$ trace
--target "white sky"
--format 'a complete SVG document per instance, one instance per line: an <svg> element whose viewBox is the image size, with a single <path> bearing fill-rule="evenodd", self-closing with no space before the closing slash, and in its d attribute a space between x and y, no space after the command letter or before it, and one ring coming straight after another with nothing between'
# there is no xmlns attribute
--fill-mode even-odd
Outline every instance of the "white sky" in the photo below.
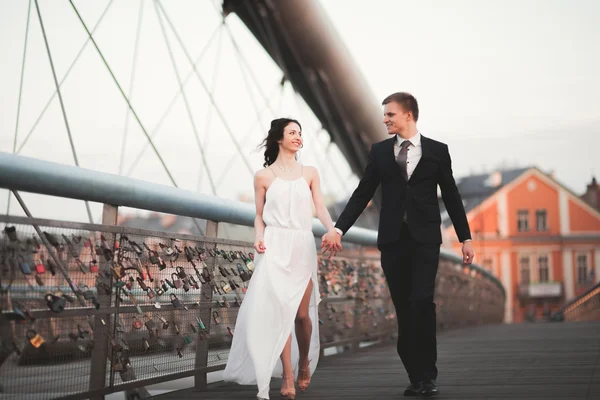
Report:
<svg viewBox="0 0 600 400"><path fill-rule="evenodd" d="M421 111L419 126L424 135L449 143L456 177L505 166L535 165L547 171L554 170L557 178L579 194L593 174L600 175L598 152L600 143L600 28L600 2L589 0L468 1L320 0L378 100L395 91L411 91L419 100ZM62 88L69 122L82 167L118 174L126 111L124 101L93 47L89 45ZM282 74L234 15L227 22L277 116L297 116L304 125L306 141L302 162L320 167L326 193L339 200L350 194L357 183L334 145L326 155L323 149L328 137L301 101L297 102L288 87L282 97L277 86ZM258 125L252 98L262 105L262 96L240 68L232 45L224 29L221 43L213 42L198 70L210 87L216 74L214 97L253 171L261 167L261 154L252 152L263 137L273 114L264 111ZM138 60L131 100L146 130L151 132L177 90L177 82L152 1L145 1ZM252 194L251 172L245 167L217 113L208 113L209 99L198 79L192 77L186 92L214 180L223 180L216 193L229 198ZM0 0L0 151L12 152L28 1ZM181 96L156 136L156 144L180 187L210 193L194 133ZM94 36L126 93L129 87L140 2L115 0ZM19 132L20 145L55 88L36 12L32 7ZM63 76L85 40L85 32L68 1L42 0L40 6L59 79ZM210 0L162 1L192 58L196 58L221 21ZM68 164L73 163L62 114L55 99L21 154ZM25 197L35 216L86 221L83 203L29 195ZM155 156L149 150L131 176L159 183L171 184ZM130 117L124 169L126 173L145 139L135 120ZM109 1L75 2L91 30ZM180 74L185 77L191 67L172 33L168 33ZM0 191L0 210L6 210L6 191ZM10 214L23 214L13 200ZM93 205L94 218L100 218L100 205ZM233 167L222 175L229 163Z"/></svg>

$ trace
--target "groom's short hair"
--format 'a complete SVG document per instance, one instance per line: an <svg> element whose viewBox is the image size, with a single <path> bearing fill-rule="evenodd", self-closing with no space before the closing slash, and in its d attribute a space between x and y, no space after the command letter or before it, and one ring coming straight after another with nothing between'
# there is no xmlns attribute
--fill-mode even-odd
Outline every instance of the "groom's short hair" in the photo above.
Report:
<svg viewBox="0 0 600 400"><path fill-rule="evenodd" d="M415 123L418 119L419 113L418 105L417 101L415 97L409 93L405 92L397 92L388 96L383 100L382 105L385 105L391 102L395 102L403 107L404 111L409 111L412 113Z"/></svg>

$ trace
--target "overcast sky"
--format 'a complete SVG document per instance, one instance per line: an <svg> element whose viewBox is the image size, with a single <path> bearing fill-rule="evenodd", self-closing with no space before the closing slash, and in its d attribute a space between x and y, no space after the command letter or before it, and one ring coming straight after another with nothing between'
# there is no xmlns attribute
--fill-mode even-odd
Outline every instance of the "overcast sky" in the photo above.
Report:
<svg viewBox="0 0 600 400"><path fill-rule="evenodd" d="M419 126L424 135L449 143L456 177L500 167L535 165L550 172L576 193L583 192L593 173L600 176L600 74L600 2L592 0L463 1L321 0L323 7L351 53L378 100L395 91L410 91L418 98L421 110ZM186 90L195 125L191 125L185 104L180 96L156 135L156 143L179 187L211 193L194 131L198 132L220 196L232 198L252 194L251 175L261 165L261 154L252 152L263 137L273 114L267 109L254 124L266 96L275 114L295 116L302 120L307 142L302 161L320 167L326 191L334 198L344 199L357 185L334 145L324 152L328 134L318 131L319 124L289 90L276 87L282 74L234 15L226 22L261 88L257 88L239 64L235 49L225 30L211 44L198 68L205 84L213 89L223 120L214 109L209 113L209 99L199 79L193 76ZM123 164L120 168L122 138L125 131L126 105L93 46L88 46L63 86L65 104L81 166L112 173L127 173L146 138L137 122L130 117ZM130 88L140 2L115 0L94 36L124 90L130 96L144 128L151 133L177 91L178 85L153 2L145 1L132 92ZM28 1L0 0L0 131L0 150L12 153ZM18 148L53 91L54 85L36 11L32 6L19 132ZM68 1L39 1L58 76L62 78L87 37ZM196 59L221 21L211 1L162 1L192 59ZM55 99L20 154L70 164L74 164L59 104ZM35 216L85 220L85 210L81 204L29 197ZM172 184L155 155L148 151L130 176L164 184ZM91 30L109 2L75 2ZM163 18L179 72L183 78L190 72L190 64ZM6 210L6 191L0 191L0 210ZM235 137L245 156L240 156L230 135ZM12 214L22 214L18 207L11 206ZM94 217L99 218L99 205L94 206Z"/></svg>

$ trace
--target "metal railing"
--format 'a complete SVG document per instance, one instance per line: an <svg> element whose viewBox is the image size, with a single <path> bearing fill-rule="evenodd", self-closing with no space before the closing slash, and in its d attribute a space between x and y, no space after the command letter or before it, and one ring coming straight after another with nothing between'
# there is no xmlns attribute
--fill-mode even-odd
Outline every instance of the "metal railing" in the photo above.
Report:
<svg viewBox="0 0 600 400"><path fill-rule="evenodd" d="M559 316L565 321L600 321L600 282L599 282L584 293L572 300L562 307Z"/></svg>
<svg viewBox="0 0 600 400"><path fill-rule="evenodd" d="M217 238L218 221L251 226L254 219L253 206L114 175L7 154L0 152L0 186L15 191L23 191L105 203L102 224L87 224L10 216L0 218L6 229L0 242L1 313L0 328L0 382L6 395L24 395L28 398L100 398L109 393L136 390L142 393L147 385L193 375L196 388L206 387L207 373L224 368L239 306L243 301L252 265L252 243ZM319 308L321 348L335 347L346 350L357 349L362 343L388 339L396 332L396 318L378 259L363 256L360 248L331 259L320 259L318 268L322 301ZM438 308L438 329L502 322L505 294L499 281L478 266L463 267L461 258L442 249L436 285L436 301ZM207 219L206 236L183 235L116 226L118 205ZM344 237L345 241L364 246L376 246L376 232L353 227ZM313 225L316 237L325 231L316 218ZM61 299L65 299L63 312L50 311Z"/></svg>

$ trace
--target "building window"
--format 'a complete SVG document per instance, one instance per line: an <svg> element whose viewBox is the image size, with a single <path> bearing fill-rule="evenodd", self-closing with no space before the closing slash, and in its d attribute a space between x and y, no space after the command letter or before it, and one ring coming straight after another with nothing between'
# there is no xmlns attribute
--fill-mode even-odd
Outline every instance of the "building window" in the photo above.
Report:
<svg viewBox="0 0 600 400"><path fill-rule="evenodd" d="M536 210L536 230L541 232L547 230L547 211L545 210Z"/></svg>
<svg viewBox="0 0 600 400"><path fill-rule="evenodd" d="M577 280L578 284L582 285L587 283L588 281L588 268L587 255L585 254L581 254L577 255Z"/></svg>
<svg viewBox="0 0 600 400"><path fill-rule="evenodd" d="M522 284L529 284L530 282L530 267L529 263L530 261L529 257L525 256L524 256L520 258L520 279Z"/></svg>
<svg viewBox="0 0 600 400"><path fill-rule="evenodd" d="M488 271L493 273L493 262L492 258L484 258L482 264L483 264L482 266Z"/></svg>
<svg viewBox="0 0 600 400"><path fill-rule="evenodd" d="M548 256L544 255L538 257L538 269L539 277L538 281L541 283L550 281L549 280L549 273Z"/></svg>
<svg viewBox="0 0 600 400"><path fill-rule="evenodd" d="M518 210L518 218L517 222L518 226L518 231L521 232L527 232L529 229L529 210Z"/></svg>

